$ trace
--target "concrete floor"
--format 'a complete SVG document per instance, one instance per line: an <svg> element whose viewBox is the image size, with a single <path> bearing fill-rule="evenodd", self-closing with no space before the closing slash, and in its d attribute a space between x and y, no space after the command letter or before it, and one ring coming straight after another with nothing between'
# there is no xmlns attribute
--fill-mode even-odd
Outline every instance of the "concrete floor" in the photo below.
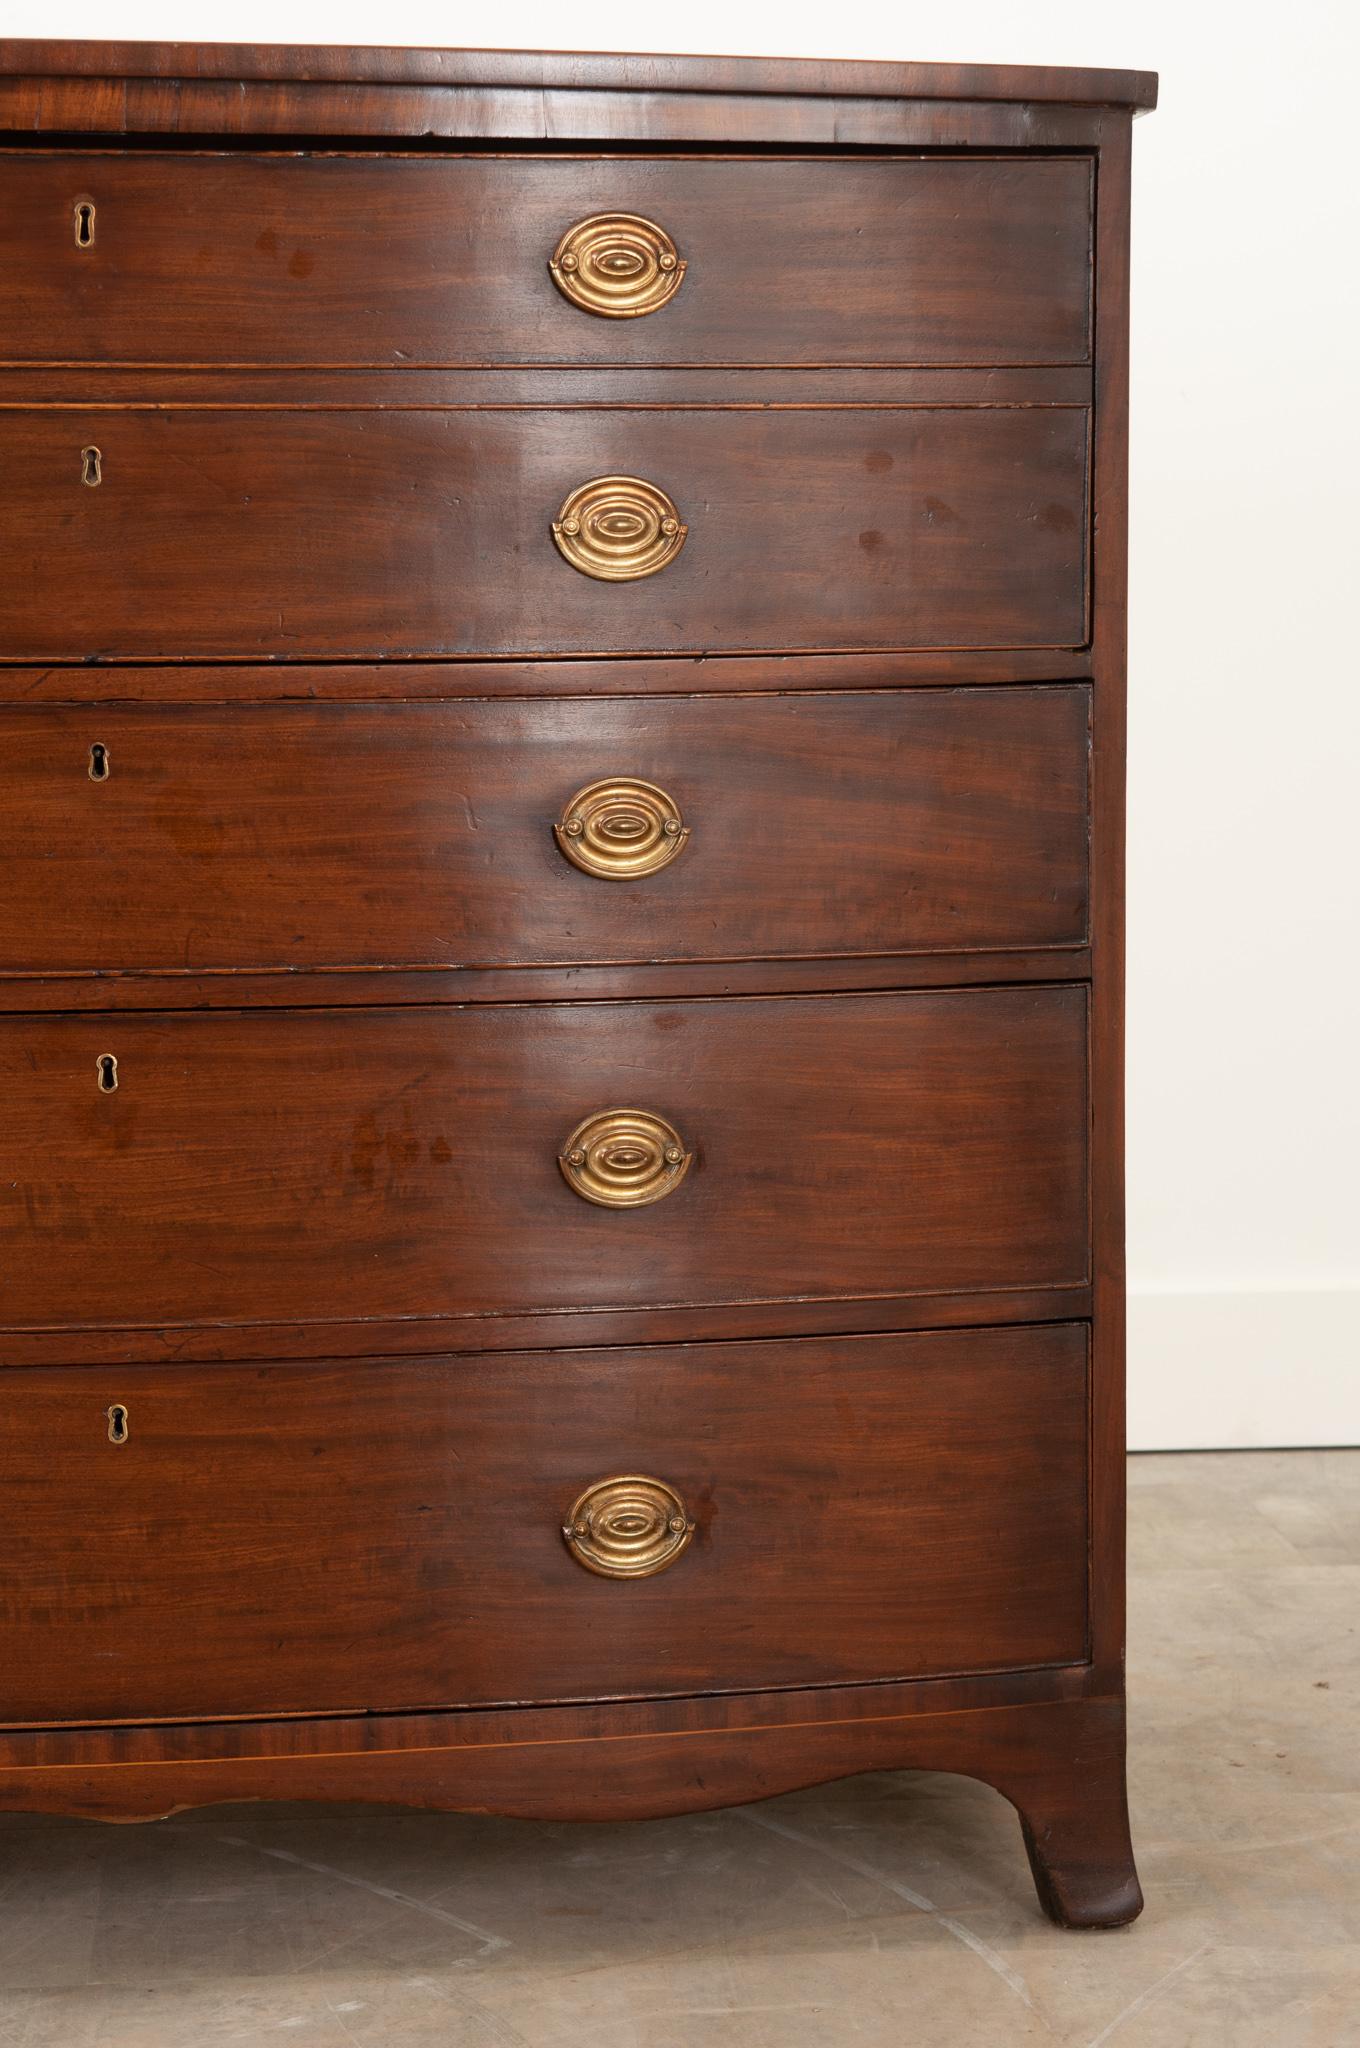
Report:
<svg viewBox="0 0 1360 2048"><path fill-rule="evenodd" d="M278 2041L305 2048L872 2048L999 2048L1032 2041L1104 2048L1337 2048L1360 2042L1360 1451L1139 1457L1131 1462L1131 1791L1147 1912L1131 1930L1064 1935L1038 1917L1014 1815L996 1794L966 1780L903 1773L853 1780L738 1811L655 1824L570 1827L349 1808L221 1807L141 1829L0 1816L0 2045L11 2048L241 2048Z"/></svg>

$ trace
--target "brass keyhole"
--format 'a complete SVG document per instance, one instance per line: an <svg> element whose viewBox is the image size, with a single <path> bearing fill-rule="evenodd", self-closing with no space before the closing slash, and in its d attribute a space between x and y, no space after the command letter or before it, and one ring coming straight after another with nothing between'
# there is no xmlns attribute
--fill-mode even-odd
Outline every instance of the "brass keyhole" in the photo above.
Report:
<svg viewBox="0 0 1360 2048"><path fill-rule="evenodd" d="M96 446L85 446L81 451L81 483L88 487L98 487L102 481L102 457L100 449Z"/></svg>
<svg viewBox="0 0 1360 2048"><path fill-rule="evenodd" d="M88 771L89 779L98 782L108 779L110 768L108 749L103 743L95 742L90 746Z"/></svg>
<svg viewBox="0 0 1360 2048"><path fill-rule="evenodd" d="M129 1432L129 1420L127 1406L115 1402L107 1410L108 1437L110 1442L117 1445L125 1444L128 1440Z"/></svg>
<svg viewBox="0 0 1360 2048"><path fill-rule="evenodd" d="M94 245L96 209L94 203L88 200L81 200L76 202L74 209L74 237L77 248L88 249Z"/></svg>
<svg viewBox="0 0 1360 2048"><path fill-rule="evenodd" d="M98 1055L97 1065L98 1086L102 1092L114 1092L118 1086L118 1058L111 1054Z"/></svg>

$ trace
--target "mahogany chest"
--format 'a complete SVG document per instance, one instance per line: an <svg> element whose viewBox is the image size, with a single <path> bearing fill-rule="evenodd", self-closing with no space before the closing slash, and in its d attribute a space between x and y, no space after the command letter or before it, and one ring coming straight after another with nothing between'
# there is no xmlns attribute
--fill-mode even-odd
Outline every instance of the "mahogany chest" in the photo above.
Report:
<svg viewBox="0 0 1360 2048"><path fill-rule="evenodd" d="M0 585L0 1089L4 1426L0 1436L0 1805L132 1819L215 1799L345 1797L552 1817L664 1815L898 1764L977 1775L1018 1807L1043 1904L1069 1924L1117 1924L1140 1908L1123 1799L1121 1082L1127 227L1130 126L1156 81L1134 73L456 52L0 44L0 443L5 569Z"/></svg>

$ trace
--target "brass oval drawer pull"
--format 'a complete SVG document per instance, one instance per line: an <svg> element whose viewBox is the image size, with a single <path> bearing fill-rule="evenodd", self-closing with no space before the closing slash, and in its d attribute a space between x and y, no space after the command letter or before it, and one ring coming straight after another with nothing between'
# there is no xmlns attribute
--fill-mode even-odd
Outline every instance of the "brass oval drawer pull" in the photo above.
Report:
<svg viewBox="0 0 1360 2048"><path fill-rule="evenodd" d="M670 863L684 846L690 833L674 800L660 787L635 778L617 777L596 781L575 793L553 829L559 847L568 860L589 875L622 881L648 875Z"/></svg>
<svg viewBox="0 0 1360 2048"><path fill-rule="evenodd" d="M689 533L669 495L644 479L617 475L591 479L569 494L552 526L553 539L564 558L581 573L599 580L620 581L638 580L658 572L678 555Z"/></svg>
<svg viewBox="0 0 1360 2048"><path fill-rule="evenodd" d="M625 213L605 213L588 217L566 230L549 261L549 270L560 291L577 307L607 318L634 318L657 311L675 297L687 268L670 235L657 224L641 216Z"/></svg>
<svg viewBox="0 0 1360 2048"><path fill-rule="evenodd" d="M693 1160L675 1128L666 1119L638 1109L610 1109L583 1120L570 1134L559 1155L559 1166L570 1187L587 1201L610 1208L631 1208L649 1205L670 1194L683 1180Z"/></svg>
<svg viewBox="0 0 1360 2048"><path fill-rule="evenodd" d="M580 1494L561 1530L571 1554L585 1569L602 1576L625 1579L649 1577L671 1566L691 1543L696 1526L677 1491L661 1480L641 1475L625 1475L598 1481Z"/></svg>

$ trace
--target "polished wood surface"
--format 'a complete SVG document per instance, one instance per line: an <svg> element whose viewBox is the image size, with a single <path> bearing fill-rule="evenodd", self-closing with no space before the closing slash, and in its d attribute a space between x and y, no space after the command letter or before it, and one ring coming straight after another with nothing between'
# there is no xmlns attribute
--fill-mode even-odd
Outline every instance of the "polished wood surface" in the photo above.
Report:
<svg viewBox="0 0 1360 2048"><path fill-rule="evenodd" d="M852 367L834 366L631 367L469 366L393 370L389 368L211 367L0 363L0 407L59 405L81 407L95 390L101 407L162 409L185 406L233 412L266 406L310 410L385 409L398 394L410 409L504 410L685 409L753 409L829 407L880 409L885 406L1090 405L1094 387L1093 365L981 367L935 366Z"/></svg>
<svg viewBox="0 0 1360 2048"><path fill-rule="evenodd" d="M694 1307L657 1306L487 1314L475 1317L405 1317L384 1319L134 1325L85 1324L7 1330L0 1360L0 1388L7 1370L45 1365L310 1361L358 1357L421 1357L451 1346L506 1352L545 1347L760 1340L825 1334L839 1336L953 1328L986 1328L1090 1317L1092 1290L1088 1280L1032 1288L1003 1287L858 1297L793 1295L772 1301L746 1301Z"/></svg>
<svg viewBox="0 0 1360 2048"><path fill-rule="evenodd" d="M842 955L779 959L662 961L587 966L417 969L101 970L66 973L24 973L0 978L0 1014L103 1013L291 1008L370 1007L378 995L386 1008L443 1002L486 1004L572 1000L625 1001L720 995L751 996L1024 985L1051 982L1089 983L1092 963L1088 945L997 952Z"/></svg>
<svg viewBox="0 0 1360 2048"><path fill-rule="evenodd" d="M1087 412L1077 407L933 410L585 412L70 410L0 413L0 473L13 533L0 600L0 656L9 658L270 656L287 658L901 647L1076 645L1085 640ZM691 529L681 554L639 583L601 583L569 566L554 547L550 528L567 494L590 477L640 476L671 494ZM81 464L83 448L98 448L102 482L87 488Z"/></svg>
<svg viewBox="0 0 1360 2048"><path fill-rule="evenodd" d="M866 63L585 53L363 49L19 40L0 43L0 125L15 135L159 137L246 140L350 137L369 145L464 138L560 147L573 140L606 150L623 142L823 147L840 152L858 147L1091 148L1156 100L1156 74L1043 67Z"/></svg>
<svg viewBox="0 0 1360 2048"><path fill-rule="evenodd" d="M1047 66L929 64L589 52L358 46L280 45L14 38L0 40L0 74L28 77L52 76L105 81L138 78L165 81L216 80L247 86L261 81L344 82L455 87L602 90L632 93L789 94L805 97L852 95L909 99L935 97L950 101L1085 102L1147 108L1156 104L1157 75L1144 71Z"/></svg>
<svg viewBox="0 0 1360 2048"><path fill-rule="evenodd" d="M1102 151L1097 236L1103 291L1097 367L1101 427L1093 472L1093 499L1100 540L1101 593L1093 628L1092 862L1095 881L1092 926L1092 1252L1093 1258L1092 1465L1100 1480L1093 1492L1092 1571L1100 1592L1093 1621L1092 1661L1102 1687L1123 1691L1125 1630L1126 1254L1124 1169L1128 534L1130 130L1126 124Z"/></svg>
<svg viewBox="0 0 1360 2048"><path fill-rule="evenodd" d="M0 1803L132 1818L215 1797L368 1797L566 1818L676 1812L893 1764L972 1771L1018 1806L1042 1905L1067 1925L1120 1925L1140 1908L1122 1788L1122 952L1128 199L1131 114L1156 98L1147 74L508 53L0 43L8 295L0 317L0 736L8 891L0 928L4 1255L6 1613L23 1644L0 1737ZM592 207L653 218L689 266L667 305L636 320L599 320L552 283L547 256ZM688 530L670 565L642 582L594 582L568 566L549 529L570 491L615 474L664 492ZM676 1487L683 1554L654 1578L617 1583L582 1570L556 1531L584 1488L630 1471ZM687 836L677 857L626 883L579 872L552 837L567 802L605 776L647 784ZM676 1174L661 1201L619 1209L581 1200L557 1163L570 1131L610 1108L660 1119L586 1175ZM605 1562L634 1539L627 1517L576 1532Z"/></svg>
<svg viewBox="0 0 1360 2048"><path fill-rule="evenodd" d="M6 223L6 266L22 266L25 291L0 303L0 361L20 363L387 365L409 370L440 364L652 365L1073 364L1090 360L1091 159L924 158L879 162L758 160L322 157L0 152L0 216ZM652 218L670 231L688 267L671 303L641 318L600 318L572 305L553 284L547 263L564 231L584 216L622 213ZM88 247L77 244L72 209L92 205Z"/></svg>
<svg viewBox="0 0 1360 2048"><path fill-rule="evenodd" d="M0 970L509 966L946 952L1081 944L1085 938L1089 691L1052 689L589 701L200 707L0 708L7 799L0 820ZM661 786L680 808L689 838L667 867L636 879L593 878L565 860L551 829L583 785L627 774Z"/></svg>
<svg viewBox="0 0 1360 2048"><path fill-rule="evenodd" d="M14 1376L6 1382L13 1422L0 1453L0 1554L9 1559L2 1612L8 1646L0 1708L6 1722L347 1711L795 1686L1073 1661L1083 1655L1086 1621L1085 1330L1070 1326L776 1345L442 1359L387 1366L85 1370ZM589 1481L633 1471L665 1478L698 1524L691 1546L663 1573L632 1582L582 1570L562 1539L563 1518ZM107 1410L126 1409L127 1442L110 1443Z"/></svg>
<svg viewBox="0 0 1360 2048"><path fill-rule="evenodd" d="M8 1321L21 1326L372 1318L679 1305L1083 1282L1087 1272L1085 990L1055 989L619 1004L21 1019L0 1022L0 1119L6 1131L7 1173L0 1194ZM672 1121L697 1157L683 1184L654 1207L616 1214L583 1201L564 1183L557 1154L580 1119L613 1106L649 1109ZM117 1059L117 1089L101 1090L99 1061Z"/></svg>
<svg viewBox="0 0 1360 2048"><path fill-rule="evenodd" d="M435 701L490 697L726 696L896 689L967 688L1068 679L1090 680L1092 665L1089 649L957 650L821 655L779 653L712 660L702 654L674 658L383 662L242 661L0 665L0 680L10 702L56 704L151 703L253 704L293 701Z"/></svg>
<svg viewBox="0 0 1360 2048"><path fill-rule="evenodd" d="M856 1771L906 1767L966 1774L993 1785L1017 1808L1043 1908L1062 1926L1112 1928L1135 1918L1143 1905L1130 1845L1124 1771L1125 1714L1123 1697L1080 1693L1080 1671L1042 1671L956 1684L921 1683L586 1707L164 1727L0 1734L0 1804L119 1820L154 1818L185 1804L264 1798L390 1801L429 1809L470 1809L558 1819L623 1819L700 1810L777 1794Z"/></svg>

